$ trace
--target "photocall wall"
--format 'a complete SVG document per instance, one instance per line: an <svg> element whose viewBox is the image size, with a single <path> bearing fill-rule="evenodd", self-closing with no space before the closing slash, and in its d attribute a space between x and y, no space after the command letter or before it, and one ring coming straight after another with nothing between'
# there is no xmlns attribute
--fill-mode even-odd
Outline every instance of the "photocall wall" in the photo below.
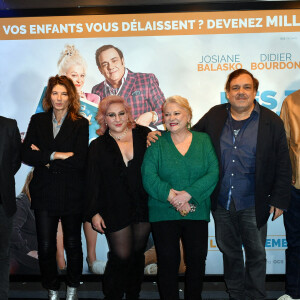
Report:
<svg viewBox="0 0 300 300"><path fill-rule="evenodd" d="M60 54L66 45L74 45L88 64L83 91L89 94L93 86L104 80L96 65L95 50L103 45L111 44L122 50L126 67L133 72L153 73L159 81L159 85L165 97L177 94L188 98L193 110L193 124L213 106L227 101L224 91L225 82L228 74L238 68L246 68L256 76L260 83L256 98L259 103L279 114L282 102L286 96L300 87L300 10L274 10L268 11L210 12L113 15L65 16L57 17L0 18L0 114L15 119L24 137L31 115L41 110L41 99L49 77L58 74L57 64ZM285 274L285 250L287 246L282 218L268 224L268 235L266 243L267 257L267 274ZM214 234L214 223L212 219L209 226L209 249L206 267L206 274L223 274L222 257L217 247ZM90 121L90 139L94 138L96 126L94 118L96 111L95 105L82 103L82 110L87 109L86 113ZM104 235L98 235L97 244L97 259L106 261L108 248ZM24 164L16 176L16 191L18 195L21 191L30 168ZM17 268L11 272L30 272L29 269ZM86 258L86 247L84 235L82 233L84 256ZM84 274L89 272L85 261ZM149 241L149 249L153 249L152 241ZM26 239L21 242L26 244Z"/></svg>

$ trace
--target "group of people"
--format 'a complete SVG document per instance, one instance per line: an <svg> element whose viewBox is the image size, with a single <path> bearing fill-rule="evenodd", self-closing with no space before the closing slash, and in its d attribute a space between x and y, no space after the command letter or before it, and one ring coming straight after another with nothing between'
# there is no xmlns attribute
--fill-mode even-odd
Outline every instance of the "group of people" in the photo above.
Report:
<svg viewBox="0 0 300 300"><path fill-rule="evenodd" d="M103 89L110 93L100 100L96 119L99 125L98 138L88 145L88 122L80 113L80 96L72 79L64 75L58 75L49 79L43 103L44 113L33 114L22 147L16 121L0 117L0 138L2 142L0 150L0 223L0 299L7 299L8 281L8 254L12 217L15 211L14 176L22 162L35 167L29 187L32 207L34 209L38 244L38 255L43 287L47 289L51 300L59 299L60 284L56 263L56 238L58 223L62 224L67 261L67 300L78 299L77 293L83 262L81 242L81 225L84 220L91 230L105 234L109 248L108 259L103 278L103 292L106 299L115 300L125 298L129 300L138 299L143 278L145 259L144 254L150 231L152 231L157 254L159 294L162 300L179 300L178 281L178 271L180 263L180 240L183 246L186 269L185 276L185 300L201 299L208 243L208 225L211 209L215 223L217 244L223 255L224 267L224 278L230 299L265 299L266 252L265 247L268 217L273 213L273 221L284 213L288 244L287 259L286 294L280 299L296 299L300 297L299 274L300 270L299 245L299 156L300 106L298 94L293 94L284 101L282 112L283 123L277 115L259 104L255 99L259 83L248 70L239 69L229 74L225 88L229 103L214 106L191 128L192 111L187 99L180 96L169 97L163 102L162 111L166 132L151 132L149 128L139 124L138 118L132 114L133 104L118 94L124 81L118 72L124 64L123 56L114 48L109 48L98 54L102 59L99 64L100 72L111 79L105 81ZM160 119L161 111L143 116L151 123ZM290 202L291 183L292 187L292 197Z"/></svg>
<svg viewBox="0 0 300 300"><path fill-rule="evenodd" d="M91 114L87 115L85 110L86 102L97 106L101 100L110 95L118 95L124 98L128 104L132 107L132 116L137 124L154 128L162 123L162 116L161 107L165 100L164 95L159 86L159 82L153 73L135 73L126 68L123 54L120 49L112 45L105 45L97 49L95 53L96 64L101 74L104 76L105 80L93 87L91 93L84 92L84 86L87 74L87 63L77 48L73 45L67 44L60 54L57 64L58 74L66 76L72 80L76 88L80 98L81 108L80 113L88 118L90 122L90 141L95 137L95 125ZM86 259L90 273L102 274L105 267L106 262L97 259L96 252L97 236L97 232L93 230L89 223L85 222L83 226L86 242L87 255ZM45 87L37 111L38 112L44 111L42 105L45 95L47 87Z"/></svg>

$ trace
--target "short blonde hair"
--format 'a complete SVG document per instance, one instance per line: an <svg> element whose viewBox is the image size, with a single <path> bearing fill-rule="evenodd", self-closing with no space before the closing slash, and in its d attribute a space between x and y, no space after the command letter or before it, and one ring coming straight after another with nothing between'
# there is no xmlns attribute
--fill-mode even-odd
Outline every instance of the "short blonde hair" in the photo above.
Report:
<svg viewBox="0 0 300 300"><path fill-rule="evenodd" d="M165 106L169 103L174 103L178 105L184 109L188 114L190 118L190 122L191 122L192 116L192 110L187 99L178 95L173 95L175 96L168 97L165 101L162 107L162 111L164 112Z"/></svg>

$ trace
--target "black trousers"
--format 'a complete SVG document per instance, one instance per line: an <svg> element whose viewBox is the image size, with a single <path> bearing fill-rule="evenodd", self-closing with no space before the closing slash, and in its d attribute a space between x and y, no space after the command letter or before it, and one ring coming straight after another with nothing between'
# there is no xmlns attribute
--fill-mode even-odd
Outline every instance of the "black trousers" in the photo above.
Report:
<svg viewBox="0 0 300 300"><path fill-rule="evenodd" d="M155 246L157 254L158 266L158 280L160 296L162 300L175 300L179 299L178 279L178 274L180 262L180 237L182 241L184 253L184 258L186 266L185 281L185 290L184 292L186 300L197 300L202 299L201 295L203 284L203 280L205 273L205 264L208 246L208 222L199 220L177 220L175 221L164 221L151 223Z"/></svg>
<svg viewBox="0 0 300 300"><path fill-rule="evenodd" d="M71 287L78 287L80 283L80 277L82 273L83 259L81 239L81 232L82 216L81 214L62 216L49 216L47 211L35 211L35 215L37 232L38 248L39 262L42 279L42 284L45 289L58 290L60 286L58 275L56 259L56 242L57 230L59 219L61 219L63 233L64 245L67 257L67 285Z"/></svg>

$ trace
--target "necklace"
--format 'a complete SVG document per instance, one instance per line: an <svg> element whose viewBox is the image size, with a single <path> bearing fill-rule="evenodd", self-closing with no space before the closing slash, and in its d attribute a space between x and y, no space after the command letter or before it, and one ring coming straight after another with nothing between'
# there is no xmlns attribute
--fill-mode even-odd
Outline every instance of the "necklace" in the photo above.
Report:
<svg viewBox="0 0 300 300"><path fill-rule="evenodd" d="M126 135L128 131L128 127L126 127L125 131L119 136L115 136L112 134L111 133L109 129L109 135L116 140L120 141L125 135L126 137Z"/></svg>

